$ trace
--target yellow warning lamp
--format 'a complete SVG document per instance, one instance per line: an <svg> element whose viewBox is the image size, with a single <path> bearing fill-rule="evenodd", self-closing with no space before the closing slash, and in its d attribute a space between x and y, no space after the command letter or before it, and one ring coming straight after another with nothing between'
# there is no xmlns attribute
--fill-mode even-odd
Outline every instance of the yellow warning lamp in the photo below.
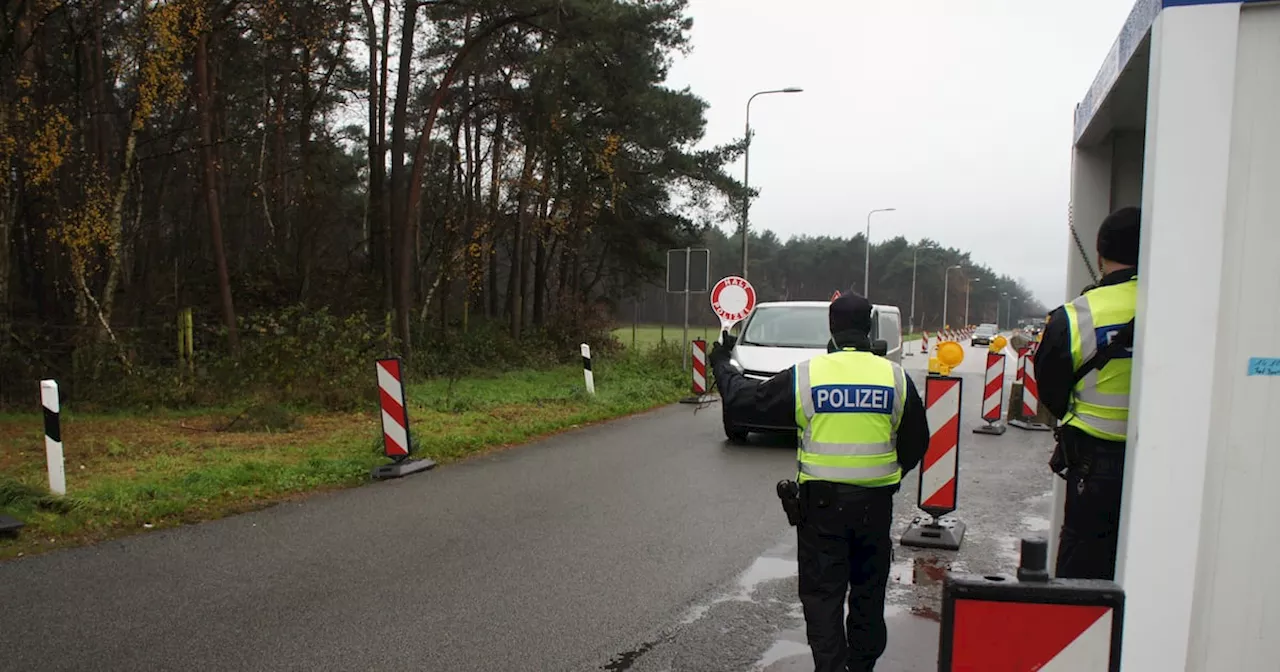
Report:
<svg viewBox="0 0 1280 672"><path fill-rule="evenodd" d="M950 375L951 370L959 366L964 357L964 348L959 344L953 341L944 341L938 345L937 352L938 367L940 375Z"/></svg>
<svg viewBox="0 0 1280 672"><path fill-rule="evenodd" d="M1005 348L1008 342L1003 335L999 335L994 339L993 339L989 346L989 352L994 353L999 353Z"/></svg>

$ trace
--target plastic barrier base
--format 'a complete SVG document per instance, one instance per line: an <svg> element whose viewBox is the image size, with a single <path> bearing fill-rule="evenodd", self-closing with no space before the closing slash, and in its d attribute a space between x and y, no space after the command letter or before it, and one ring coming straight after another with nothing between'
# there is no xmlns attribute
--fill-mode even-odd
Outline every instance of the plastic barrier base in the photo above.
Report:
<svg viewBox="0 0 1280 672"><path fill-rule="evenodd" d="M21 520L0 514L0 536L16 537L25 524Z"/></svg>
<svg viewBox="0 0 1280 672"><path fill-rule="evenodd" d="M371 475L374 480L384 480L398 478L434 468L436 464L433 460L427 459L407 460L390 464L377 466L372 470Z"/></svg>
<svg viewBox="0 0 1280 672"><path fill-rule="evenodd" d="M973 433L996 435L1003 435L1007 430L1006 425L1000 421L996 421L995 423L991 423L972 429Z"/></svg>
<svg viewBox="0 0 1280 672"><path fill-rule="evenodd" d="M1048 425L1042 423L1020 419L1009 420L1010 425L1021 429L1035 431L1052 431L1052 428Z"/></svg>
<svg viewBox="0 0 1280 672"><path fill-rule="evenodd" d="M679 403L686 404L699 404L714 403L718 398L717 396L709 394L702 395L695 395L683 398Z"/></svg>
<svg viewBox="0 0 1280 672"><path fill-rule="evenodd" d="M928 548L946 550L959 550L966 530L966 525L960 520L950 516L944 516L937 518L930 516L917 516L903 535L900 541L901 546L920 548Z"/></svg>

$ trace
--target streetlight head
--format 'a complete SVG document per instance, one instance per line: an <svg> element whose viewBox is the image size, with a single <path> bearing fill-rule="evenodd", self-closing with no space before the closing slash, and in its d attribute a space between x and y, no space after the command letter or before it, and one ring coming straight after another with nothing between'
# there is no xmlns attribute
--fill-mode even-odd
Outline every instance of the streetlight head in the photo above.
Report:
<svg viewBox="0 0 1280 672"><path fill-rule="evenodd" d="M798 87L789 87L782 89L782 92L787 93L796 93L803 92L803 89Z"/></svg>

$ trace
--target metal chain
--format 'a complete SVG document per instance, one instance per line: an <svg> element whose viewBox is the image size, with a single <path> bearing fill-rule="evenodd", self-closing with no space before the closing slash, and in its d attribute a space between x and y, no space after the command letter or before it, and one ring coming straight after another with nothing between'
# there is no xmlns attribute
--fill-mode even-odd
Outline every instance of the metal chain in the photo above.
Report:
<svg viewBox="0 0 1280 672"><path fill-rule="evenodd" d="M1087 269L1094 285L1098 284L1099 278L1093 268L1086 250L1074 226L1073 211L1073 205L1069 202L1068 209L1068 222L1070 231L1078 250Z"/></svg>

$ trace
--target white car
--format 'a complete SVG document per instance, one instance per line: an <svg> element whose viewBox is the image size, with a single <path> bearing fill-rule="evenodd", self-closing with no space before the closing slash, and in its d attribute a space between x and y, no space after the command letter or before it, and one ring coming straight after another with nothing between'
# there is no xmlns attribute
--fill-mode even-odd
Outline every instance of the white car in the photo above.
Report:
<svg viewBox="0 0 1280 672"><path fill-rule="evenodd" d="M766 302L759 304L749 316L732 331L739 338L731 354L731 364L749 378L764 380L798 363L828 352L828 345L831 341L828 318L830 302L822 301ZM903 349L900 310L894 306L873 305L872 342L883 341L885 358L901 363ZM795 432L794 427L773 427L749 424L734 424L724 417L725 435L732 441L744 441L750 432Z"/></svg>

